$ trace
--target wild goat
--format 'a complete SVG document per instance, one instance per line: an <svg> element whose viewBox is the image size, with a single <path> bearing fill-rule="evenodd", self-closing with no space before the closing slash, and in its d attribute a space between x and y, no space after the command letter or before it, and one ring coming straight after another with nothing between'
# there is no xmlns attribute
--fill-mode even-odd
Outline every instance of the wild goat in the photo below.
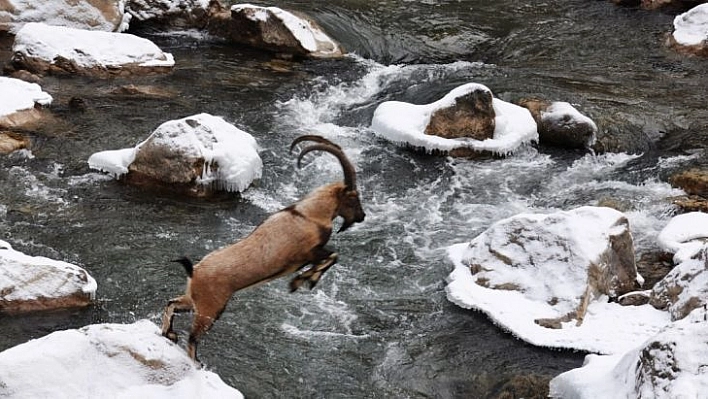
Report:
<svg viewBox="0 0 708 399"><path fill-rule="evenodd" d="M211 252L195 265L186 258L177 259L184 266L188 275L188 281L185 295L170 300L164 311L162 322L162 335L177 342L177 336L172 327L175 312L195 311L188 342L187 353L195 362L197 341L220 316L233 293L244 288L255 286L283 276L292 274L306 267L312 265L290 281L290 291L295 292L306 280L311 290L327 270L337 262L337 254L325 247L331 235L333 221L338 215L344 219L339 232L345 231L353 224L364 220L365 216L357 190L355 169L339 146L320 136L306 135L295 139L290 148L291 153L297 144L307 141L316 143L302 149L297 159L297 164L300 168L302 157L313 151L324 151L333 155L340 161L345 181L327 184L316 189L305 198L270 216L245 238L233 244Z"/></svg>

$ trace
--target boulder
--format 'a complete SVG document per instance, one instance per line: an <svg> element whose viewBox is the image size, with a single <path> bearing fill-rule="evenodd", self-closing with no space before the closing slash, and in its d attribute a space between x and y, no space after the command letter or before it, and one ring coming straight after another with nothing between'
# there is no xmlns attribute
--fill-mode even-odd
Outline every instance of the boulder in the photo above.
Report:
<svg viewBox="0 0 708 399"><path fill-rule="evenodd" d="M196 196L210 196L220 191L244 191L253 181L261 177L262 165L255 139L249 134L228 123L221 118L207 114L200 114L163 123L143 142L133 148L95 153L88 159L90 168L101 170L131 184L161 188Z"/></svg>
<svg viewBox="0 0 708 399"><path fill-rule="evenodd" d="M657 309L668 310L673 320L679 320L685 317L695 309L705 307L708 303L708 214L700 212L691 212L674 217L660 233L657 239L661 247L669 252L674 253L674 261L676 265L666 276L652 288L650 302Z"/></svg>
<svg viewBox="0 0 708 399"><path fill-rule="evenodd" d="M673 33L667 36L667 45L678 52L689 55L708 56L708 4L703 4L693 8L686 12L675 17L674 22L674 29Z"/></svg>
<svg viewBox="0 0 708 399"><path fill-rule="evenodd" d="M576 209L545 214L525 213L500 220L466 244L455 245L449 248L450 257L456 268L447 278L448 284L446 290L448 299L461 307L481 310L502 327L521 339L538 346L583 350L600 353L623 353L637 345L637 341L649 338L671 322L668 314L647 304L638 306L624 306L619 303L623 295L634 292L644 280L637 274L632 237L625 214L610 208L585 206Z"/></svg>
<svg viewBox="0 0 708 399"><path fill-rule="evenodd" d="M0 240L0 313L12 313L85 306L89 305L94 298L97 286L96 282L84 269L72 264L43 257L33 257L14 250L7 242Z"/></svg>
<svg viewBox="0 0 708 399"><path fill-rule="evenodd" d="M493 138L495 127L495 112L493 106L493 97L491 92L482 87L476 87L475 89L454 99L454 104L434 110L424 132L425 134L439 136L445 138L462 138L466 137L481 141Z"/></svg>
<svg viewBox="0 0 708 399"><path fill-rule="evenodd" d="M607 398L667 399L684 398L704 398L708 389L708 376L704 359L708 359L708 330L706 326L706 312L701 309L693 312L688 317L670 324L660 332L644 342L638 340L637 347L625 353L609 356L587 355L582 367L563 373L551 380L549 388L551 398L569 398L584 399Z"/></svg>
<svg viewBox="0 0 708 399"><path fill-rule="evenodd" d="M131 16L131 27L149 26L154 27L184 29L202 29L206 27L209 17L209 0L130 0L126 5L125 12Z"/></svg>
<svg viewBox="0 0 708 399"><path fill-rule="evenodd" d="M25 398L48 398L63 399L92 397L99 398L210 398L243 399L243 395L237 390L225 384L217 374L198 367L180 347L161 336L158 326L148 320L140 320L132 324L96 324L77 329L58 331L0 352L0 397Z"/></svg>
<svg viewBox="0 0 708 399"><path fill-rule="evenodd" d="M13 46L12 68L40 74L77 74L101 77L156 74L170 72L175 64L171 54L165 53L149 40L129 34L83 30L49 25L41 23L29 23L17 32Z"/></svg>
<svg viewBox="0 0 708 399"><path fill-rule="evenodd" d="M25 24L29 22L43 22L50 25L73 27L72 28L117 32L127 29L130 16L124 13L124 0L42 0L41 3L34 0L0 0L0 31L9 31L16 32Z"/></svg>
<svg viewBox="0 0 708 399"><path fill-rule="evenodd" d="M486 86L475 83L469 83L455 88L439 100L429 104L420 105L397 101L387 101L379 105L373 115L371 127L375 134L393 142L428 152L438 152L458 156L488 156L507 155L514 152L523 146L538 140L537 126L528 110L495 98Z"/></svg>
<svg viewBox="0 0 708 399"><path fill-rule="evenodd" d="M524 99L517 104L528 109L538 125L539 143L541 144L566 148L591 148L595 143L598 129L595 123L589 118L582 114L568 102L550 102L538 99Z"/></svg>
<svg viewBox="0 0 708 399"><path fill-rule="evenodd" d="M344 52L340 45L326 34L322 28L312 19L300 13L287 11L276 7L264 7L247 4L237 4L228 9L221 6L217 3L212 3L208 28L210 34L221 37L238 44L242 44L269 51L285 57L338 58L343 56Z"/></svg>
<svg viewBox="0 0 708 399"><path fill-rule="evenodd" d="M37 121L43 118L42 106L50 105L52 101L52 96L42 90L38 84L30 83L17 79L6 77L0 77L0 106L0 128L15 128L24 126Z"/></svg>

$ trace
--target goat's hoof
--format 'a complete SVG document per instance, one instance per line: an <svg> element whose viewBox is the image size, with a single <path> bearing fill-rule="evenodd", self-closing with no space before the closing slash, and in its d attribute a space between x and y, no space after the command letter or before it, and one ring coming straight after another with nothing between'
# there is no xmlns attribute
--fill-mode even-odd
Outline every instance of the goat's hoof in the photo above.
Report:
<svg viewBox="0 0 708 399"><path fill-rule="evenodd" d="M304 280L299 276L292 279L289 286L290 288L290 293L296 292L299 287L303 284Z"/></svg>
<svg viewBox="0 0 708 399"><path fill-rule="evenodd" d="M176 343L178 340L178 336L174 331L170 331L162 335L171 341Z"/></svg>

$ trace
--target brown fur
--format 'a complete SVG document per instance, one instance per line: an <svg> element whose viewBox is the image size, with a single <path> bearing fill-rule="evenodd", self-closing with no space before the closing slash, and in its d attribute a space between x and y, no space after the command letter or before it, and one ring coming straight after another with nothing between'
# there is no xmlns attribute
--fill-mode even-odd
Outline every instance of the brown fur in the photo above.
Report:
<svg viewBox="0 0 708 399"><path fill-rule="evenodd" d="M172 340L178 339L172 328L174 313L193 310L195 314L188 344L188 352L191 358L196 360L196 344L199 337L210 328L220 315L235 291L265 283L279 277L295 273L309 265L313 266L291 280L291 292L297 290L306 280L312 289L323 275L337 260L337 254L324 247L330 238L333 219L339 216L344 217L344 227L364 220L364 215L356 190L343 182L338 182L319 187L304 199L270 216L250 234L240 241L212 252L195 265L184 295L170 301L164 311L162 323L162 334Z"/></svg>

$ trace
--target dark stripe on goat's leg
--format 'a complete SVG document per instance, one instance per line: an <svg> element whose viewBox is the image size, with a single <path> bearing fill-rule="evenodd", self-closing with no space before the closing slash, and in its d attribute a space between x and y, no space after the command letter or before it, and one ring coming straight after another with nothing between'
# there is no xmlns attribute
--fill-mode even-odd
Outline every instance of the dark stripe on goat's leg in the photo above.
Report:
<svg viewBox="0 0 708 399"><path fill-rule="evenodd" d="M184 296L180 296L169 301L164 311L162 319L162 335L176 343L178 338L176 333L172 330L174 314L192 310L192 305L191 300Z"/></svg>

